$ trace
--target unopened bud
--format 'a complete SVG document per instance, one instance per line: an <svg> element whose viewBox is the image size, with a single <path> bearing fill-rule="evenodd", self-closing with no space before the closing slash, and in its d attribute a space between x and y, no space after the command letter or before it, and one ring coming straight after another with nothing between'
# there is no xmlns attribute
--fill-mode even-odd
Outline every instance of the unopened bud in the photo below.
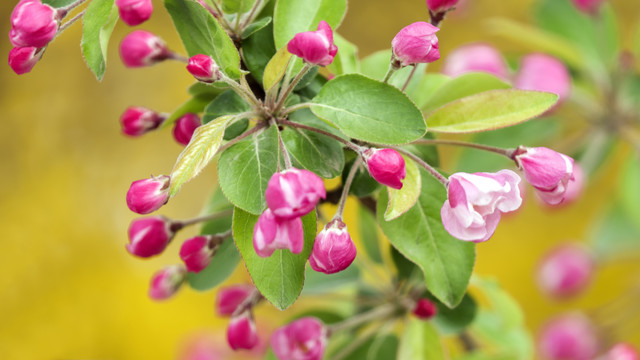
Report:
<svg viewBox="0 0 640 360"><path fill-rule="evenodd" d="M226 287L219 290L216 295L216 299L215 308L219 316L231 316L236 310L254 291L255 287L248 285L234 285L232 286Z"/></svg>
<svg viewBox="0 0 640 360"><path fill-rule="evenodd" d="M129 244L126 245L127 250L133 255L145 258L157 255L163 252L175 234L175 229L172 229L172 222L166 218L161 216L153 216L134 220L131 224L128 231L129 237Z"/></svg>
<svg viewBox="0 0 640 360"><path fill-rule="evenodd" d="M171 53L162 39L155 35L149 32L141 30L135 30L126 36L122 41L120 45L120 54L124 64L128 67L138 67L149 66L161 61L168 59L171 55Z"/></svg>
<svg viewBox="0 0 640 360"><path fill-rule="evenodd" d="M173 135L175 140L179 143L183 145L188 145L195 131L202 123L198 115L191 113L187 113L178 119L175 123L173 130Z"/></svg>
<svg viewBox="0 0 640 360"><path fill-rule="evenodd" d="M58 11L49 5L44 4L39 0L21 0L14 9L11 15L11 29L9 35L10 40L13 45L17 47L34 47L38 48L45 47L55 36L58 30L60 20Z"/></svg>
<svg viewBox="0 0 640 360"><path fill-rule="evenodd" d="M458 0L426 0L426 3L429 9L432 13L442 13L450 10L460 1Z"/></svg>
<svg viewBox="0 0 640 360"><path fill-rule="evenodd" d="M328 274L336 273L344 270L351 265L356 256L357 250L347 230L346 224L341 219L335 219L330 222L316 237L314 245L309 261L312 268L316 271Z"/></svg>
<svg viewBox="0 0 640 360"><path fill-rule="evenodd" d="M149 297L155 300L161 300L168 299L178 291L184 280L186 271L182 265L172 265L166 267L155 273L152 277L149 290Z"/></svg>
<svg viewBox="0 0 640 360"><path fill-rule="evenodd" d="M440 29L426 22L416 22L405 27L396 35L392 41L393 58L392 63L395 68L403 67L420 63L432 63L440 58L438 39L435 34Z"/></svg>
<svg viewBox="0 0 640 360"><path fill-rule="evenodd" d="M227 339L230 346L233 350L244 349L251 349L257 345L258 341L257 329L254 321L251 312L247 310L238 315L231 318L227 331Z"/></svg>
<svg viewBox="0 0 640 360"><path fill-rule="evenodd" d="M165 119L165 117L155 111L142 107L130 107L125 110L120 119L123 134L135 137L140 136L159 127Z"/></svg>
<svg viewBox="0 0 640 360"><path fill-rule="evenodd" d="M203 54L199 54L194 56L189 59L187 67L188 72L192 75L198 80L202 82L208 83L212 83L221 79L222 79L222 74L219 67L215 62L212 57Z"/></svg>
<svg viewBox="0 0 640 360"><path fill-rule="evenodd" d="M188 271L191 272L197 273L205 269L211 261L211 259L215 252L216 246L213 241L214 237L210 235L203 235L190 238L184 241L181 247L179 255L182 260L185 264Z"/></svg>
<svg viewBox="0 0 640 360"><path fill-rule="evenodd" d="M421 319L426 320L433 318L437 313L437 308L435 304L430 300L425 298L421 298L416 302L416 306L413 310L413 314L417 317Z"/></svg>
<svg viewBox="0 0 640 360"><path fill-rule="evenodd" d="M120 17L127 25L131 26L135 26L147 21L150 17L153 11L153 6L151 0L116 0L115 4L118 8Z"/></svg>
<svg viewBox="0 0 640 360"><path fill-rule="evenodd" d="M10 66L15 73L19 75L24 74L30 72L35 65L41 58L43 54L44 50L43 48L29 47L17 47L10 50L8 58L8 62Z"/></svg>
<svg viewBox="0 0 640 360"><path fill-rule="evenodd" d="M583 290L589 283L593 275L595 268L595 262L593 257L584 247L577 244L565 244L554 249L544 257L538 269L537 276L538 284L545 293L554 297L565 297L577 294Z"/></svg>
<svg viewBox="0 0 640 360"><path fill-rule="evenodd" d="M162 174L161 176L153 177L149 179L144 179L133 182L128 190L126 198L127 204L130 210L139 214L147 214L157 210L169 201L169 188L171 177Z"/></svg>
<svg viewBox="0 0 640 360"><path fill-rule="evenodd" d="M406 171L404 158L396 151L392 149L369 149L364 152L363 157L371 176L380 183L395 189L401 189L403 185L402 181L406 176Z"/></svg>

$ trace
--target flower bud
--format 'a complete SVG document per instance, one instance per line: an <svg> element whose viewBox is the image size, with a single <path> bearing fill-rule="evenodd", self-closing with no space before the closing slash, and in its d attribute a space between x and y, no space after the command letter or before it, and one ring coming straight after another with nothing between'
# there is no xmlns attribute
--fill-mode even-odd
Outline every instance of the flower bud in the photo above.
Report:
<svg viewBox="0 0 640 360"><path fill-rule="evenodd" d="M440 29L426 22L416 22L405 27L396 35L392 41L392 46L393 56L392 63L395 68L403 67L420 63L428 63L436 61L440 58L438 40L435 34Z"/></svg>
<svg viewBox="0 0 640 360"><path fill-rule="evenodd" d="M291 219L284 219L278 217L268 208L259 218L254 228L253 239L254 248L257 254L261 257L270 257L276 249L289 249L292 253L297 254L301 253L304 245L304 238L302 221L299 217Z"/></svg>
<svg viewBox="0 0 640 360"><path fill-rule="evenodd" d="M618 343L612 347L606 354L603 360L638 360L639 358L637 350L631 345L626 343Z"/></svg>
<svg viewBox="0 0 640 360"><path fill-rule="evenodd" d="M418 300L412 314L421 319L426 320L433 318L437 313L437 307L433 302L425 298L423 298Z"/></svg>
<svg viewBox="0 0 640 360"><path fill-rule="evenodd" d="M55 36L58 30L60 20L58 11L49 5L42 4L40 0L21 0L16 6L13 11L10 18L11 22L11 29L9 35L10 40L13 45L17 47L32 47L41 48L46 46Z"/></svg>
<svg viewBox="0 0 640 360"><path fill-rule="evenodd" d="M257 345L258 341L257 329L251 313L247 310L236 316L232 317L227 330L227 340L230 346L233 350L244 349L251 349Z"/></svg>
<svg viewBox="0 0 640 360"><path fill-rule="evenodd" d="M557 94L559 98L558 103L562 102L569 96L571 89L571 77L565 65L560 61L553 57L543 54L531 54L522 58L519 70L515 78L514 87L518 89L542 91Z"/></svg>
<svg viewBox="0 0 640 360"><path fill-rule="evenodd" d="M326 66L332 63L334 58L337 53L338 49L333 40L333 32L330 26L326 21L322 20L319 24L316 31L312 31L297 33L294 37L287 45L287 50L291 53L301 58L306 62L313 65Z"/></svg>
<svg viewBox="0 0 640 360"><path fill-rule="evenodd" d="M126 36L122 41L120 45L120 54L124 64L128 67L138 67L149 66L169 58L171 54L163 40L157 36L149 32L141 30L135 30Z"/></svg>
<svg viewBox="0 0 640 360"><path fill-rule="evenodd" d="M577 294L585 288L589 283L594 273L595 263L591 254L583 247L577 244L565 244L554 249L544 257L538 269L537 276L538 284L544 292L554 297L565 297Z"/></svg>
<svg viewBox="0 0 640 360"><path fill-rule="evenodd" d="M150 18L153 11L153 6L151 0L116 0L115 4L118 8L120 17L127 25L131 26L135 26L141 24L146 21Z"/></svg>
<svg viewBox="0 0 640 360"><path fill-rule="evenodd" d="M179 252L180 257L185 264L187 271L197 273L205 269L209 264L213 255L215 254L217 243L214 243L214 237L210 235L205 235L203 236L198 236L190 238L184 241Z"/></svg>
<svg viewBox="0 0 640 360"><path fill-rule="evenodd" d="M10 66L15 73L19 75L24 74L30 72L35 65L41 58L43 54L44 50L43 48L29 47L17 47L10 50L8 58L8 62Z"/></svg>
<svg viewBox="0 0 640 360"><path fill-rule="evenodd" d="M305 317L297 320L276 330L272 335L270 342L273 352L279 360L296 360L300 359L311 360L322 360L327 344L327 331L322 322L314 317Z"/></svg>
<svg viewBox="0 0 640 360"><path fill-rule="evenodd" d="M453 77L472 72L483 72L491 74L503 79L507 79L509 75L506 63L500 52L494 47L488 44L480 43L474 43L459 47L450 53L444 60L442 73Z"/></svg>
<svg viewBox="0 0 640 360"><path fill-rule="evenodd" d="M173 135L175 140L179 143L183 145L188 145L196 129L202 124L200 118L195 114L191 113L187 113L178 119L175 123L173 130Z"/></svg>
<svg viewBox="0 0 640 360"><path fill-rule="evenodd" d="M232 286L226 287L219 290L216 295L216 299L215 308L219 316L231 316L236 310L240 304L241 304L251 295L255 288L250 285L234 285Z"/></svg>
<svg viewBox="0 0 640 360"><path fill-rule="evenodd" d="M452 9L459 1L460 0L426 0L426 3L429 9L432 13L440 13L448 11Z"/></svg>
<svg viewBox="0 0 640 360"><path fill-rule="evenodd" d="M310 171L302 169L291 168L284 171L273 174L268 183L265 195L267 205L274 215L282 219L294 219L305 215L312 211L320 200L326 198L326 191L322 179L314 173Z"/></svg>
<svg viewBox="0 0 640 360"><path fill-rule="evenodd" d="M595 14L598 10L601 5L606 0L572 0L574 5L581 11L590 14Z"/></svg>
<svg viewBox="0 0 640 360"><path fill-rule="evenodd" d="M573 173L574 161L573 159L565 155L544 147L531 148L521 147L517 149L515 159L516 163L523 172L526 180L535 188L536 192L543 201L550 205L556 205L561 203L564 199L569 181L574 179Z"/></svg>
<svg viewBox="0 0 640 360"><path fill-rule="evenodd" d="M135 181L131 184L126 197L127 204L130 210L139 214L147 214L157 210L169 201L169 188L171 177L162 174L161 176Z"/></svg>
<svg viewBox="0 0 640 360"><path fill-rule="evenodd" d="M212 57L203 54L199 54L194 56L189 59L187 67L188 72L192 75L198 80L202 82L208 83L212 83L221 79L222 79L222 74L219 67L215 62Z"/></svg>
<svg viewBox="0 0 640 360"><path fill-rule="evenodd" d="M326 225L316 238L309 262L313 270L327 274L331 274L339 272L349 267L356 257L357 250L353 242L350 237L345 223L339 219L335 219Z"/></svg>
<svg viewBox="0 0 640 360"><path fill-rule="evenodd" d="M128 107L122 115L120 121L121 119L122 132L127 135L135 137L140 136L159 127L166 118L152 110L142 107Z"/></svg>
<svg viewBox="0 0 640 360"><path fill-rule="evenodd" d="M502 170L497 173L455 173L449 177L448 192L448 198L443 205L441 211L441 216L444 227L452 236L465 241L482 242L487 240L492 236L496 229L502 214L517 210L522 202L519 189L520 177L511 170Z"/></svg>
<svg viewBox="0 0 640 360"><path fill-rule="evenodd" d="M126 245L127 250L133 255L145 258L153 256L162 253L175 234L171 221L164 217L160 216L154 216L134 220L130 225L128 232L129 236L129 244Z"/></svg>
<svg viewBox="0 0 640 360"><path fill-rule="evenodd" d="M363 157L371 176L380 183L395 189L401 189L403 185L402 181L406 176L406 171L404 158L396 151L392 149L369 149L364 152Z"/></svg>
<svg viewBox="0 0 640 360"><path fill-rule="evenodd" d="M573 178L567 183L567 187L564 196L563 204L567 204L572 202L576 200L581 196L585 186L585 180L586 182L584 171L578 162L574 162L573 167Z"/></svg>
<svg viewBox="0 0 640 360"><path fill-rule="evenodd" d="M538 344L540 352L543 358L551 360L589 360L594 359L599 347L596 331L592 323L584 315L577 313L573 313L560 316L553 319L543 328Z"/></svg>
<svg viewBox="0 0 640 360"><path fill-rule="evenodd" d="M172 265L163 268L152 276L149 291L148 293L149 297L155 300L163 300L169 298L177 292L185 278L186 271L182 265Z"/></svg>

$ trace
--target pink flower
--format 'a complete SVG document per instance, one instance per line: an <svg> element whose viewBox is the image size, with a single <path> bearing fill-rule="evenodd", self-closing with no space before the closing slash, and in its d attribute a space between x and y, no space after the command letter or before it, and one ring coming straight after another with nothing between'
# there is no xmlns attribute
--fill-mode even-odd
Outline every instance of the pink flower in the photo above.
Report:
<svg viewBox="0 0 640 360"><path fill-rule="evenodd" d="M157 272L152 276L148 294L151 299L158 300L163 300L169 298L177 292L184 280L186 271L182 265L172 265L164 268Z"/></svg>
<svg viewBox="0 0 640 360"><path fill-rule="evenodd" d="M421 63L428 63L436 61L440 58L438 40L435 34L440 29L430 24L425 22L416 22L405 27L396 35L392 41L393 61L399 64L396 68Z"/></svg>
<svg viewBox="0 0 640 360"><path fill-rule="evenodd" d="M563 204L567 204L572 202L576 200L581 196L585 186L585 180L586 182L584 171L580 165L576 162L574 162L573 167L573 178L567 183Z"/></svg>
<svg viewBox="0 0 640 360"><path fill-rule="evenodd" d="M297 254L301 253L304 245L304 238L302 222L300 218L287 219L279 218L268 208L259 218L254 228L253 239L254 248L257 254L262 257L270 257L276 249L289 249L292 253Z"/></svg>
<svg viewBox="0 0 640 360"><path fill-rule="evenodd" d="M10 50L8 60L9 65L15 73L19 75L27 73L31 71L35 65L41 58L43 54L43 48L29 47L17 47Z"/></svg>
<svg viewBox="0 0 640 360"><path fill-rule="evenodd" d="M574 5L581 11L587 13L592 14L596 13L601 5L606 0L573 0Z"/></svg>
<svg viewBox="0 0 640 360"><path fill-rule="evenodd" d="M175 140L179 143L183 145L188 145L196 129L202 124L200 118L195 114L191 113L187 113L178 119L175 123L173 130L173 135Z"/></svg>
<svg viewBox="0 0 640 360"><path fill-rule="evenodd" d="M307 63L316 65L325 66L331 64L338 50L337 46L333 42L333 33L331 28L327 22L323 20L319 24L316 31L309 31L296 34L292 40L287 44L287 50L291 53L301 58Z"/></svg>
<svg viewBox="0 0 640 360"><path fill-rule="evenodd" d="M357 252L356 248L348 233L346 225L341 219L335 219L328 223L316 237L313 249L310 257L309 262L313 270L327 274L331 274L339 272L349 267L354 260Z"/></svg>
<svg viewBox="0 0 640 360"><path fill-rule="evenodd" d="M516 163L523 172L525 178L535 189L540 198L546 203L550 205L556 205L561 203L564 199L569 182L574 179L573 173L574 163L573 159L565 155L544 147L530 148L520 147L517 151L515 158Z"/></svg>
<svg viewBox="0 0 640 360"><path fill-rule="evenodd" d="M265 195L267 205L274 215L281 219L294 219L305 215L312 211L320 200L326 198L326 191L322 179L311 171L301 169L291 168L284 171L273 174L268 183Z"/></svg>
<svg viewBox="0 0 640 360"><path fill-rule="evenodd" d="M472 72L483 72L491 74L503 79L507 79L509 75L506 63L500 52L494 47L490 45L482 43L474 43L459 47L450 53L444 60L442 73L453 77Z"/></svg>
<svg viewBox="0 0 640 360"><path fill-rule="evenodd" d="M270 343L274 353L279 360L322 360L327 344L327 331L321 321L313 317L304 317L293 322L278 329L272 334Z"/></svg>
<svg viewBox="0 0 640 360"><path fill-rule="evenodd" d="M184 241L182 245L179 253L181 260L185 263L187 271L197 273L205 269L211 261L211 259L214 254L216 249L213 243L213 236L203 235L205 236L195 236Z"/></svg>
<svg viewBox="0 0 640 360"><path fill-rule="evenodd" d="M147 214L157 210L169 201L169 188L171 177L162 174L161 176L135 181L131 184L126 197L127 204L130 210L139 214Z"/></svg>
<svg viewBox="0 0 640 360"><path fill-rule="evenodd" d="M538 344L540 352L545 359L554 360L593 360L599 348L599 341L594 327L590 321L584 315L577 313L572 313L553 318L543 329Z"/></svg>
<svg viewBox="0 0 640 360"><path fill-rule="evenodd" d="M421 319L426 320L433 318L437 313L437 307L433 302L425 298L423 298L418 300L412 314Z"/></svg>
<svg viewBox="0 0 640 360"><path fill-rule="evenodd" d="M122 132L127 135L135 137L140 136L159 127L165 119L165 117L152 110L142 107L128 107L122 115L120 120L121 122Z"/></svg>
<svg viewBox="0 0 640 360"><path fill-rule="evenodd" d="M232 286L226 287L219 290L216 295L216 299L215 308L219 316L231 316L242 303L251 295L255 288L250 285L234 285Z"/></svg>
<svg viewBox="0 0 640 360"><path fill-rule="evenodd" d="M259 340L256 326L250 311L246 310L237 316L232 317L227 330L227 339L230 346L233 350L244 349L251 349L257 345Z"/></svg>
<svg viewBox="0 0 640 360"><path fill-rule="evenodd" d="M124 64L128 67L138 67L149 66L169 58L171 54L163 40L155 35L149 32L141 30L135 30L126 36L122 41L120 45L120 54Z"/></svg>
<svg viewBox="0 0 640 360"><path fill-rule="evenodd" d="M403 185L402 181L406 176L406 171L404 158L396 151L392 149L369 149L364 152L363 157L371 176L380 183L395 189L401 189Z"/></svg>
<svg viewBox="0 0 640 360"><path fill-rule="evenodd" d="M221 79L222 78L222 74L219 67L215 62L212 57L202 54L192 56L189 60L187 67L188 72L192 75L198 80L202 82L208 83L212 83Z"/></svg>
<svg viewBox="0 0 640 360"><path fill-rule="evenodd" d="M637 350L630 344L624 343L618 343L612 347L606 354L603 360L638 360L639 358Z"/></svg>
<svg viewBox="0 0 640 360"><path fill-rule="evenodd" d="M565 65L560 61L555 58L545 54L531 54L522 58L519 70L515 78L514 87L518 89L542 91L557 94L559 97L558 103L562 102L569 96L571 89L571 78Z"/></svg>
<svg viewBox="0 0 640 360"><path fill-rule="evenodd" d="M589 283L594 273L595 263L591 254L582 246L575 244L566 244L556 248L546 255L538 268L537 275L538 284L545 293L555 297L565 297L577 294L585 288Z"/></svg>
<svg viewBox="0 0 640 360"><path fill-rule="evenodd" d="M445 12L450 10L457 4L459 0L426 0L426 3L428 7L432 13L438 13Z"/></svg>
<svg viewBox="0 0 640 360"><path fill-rule="evenodd" d="M17 47L34 47L38 48L45 47L55 36L58 30L60 20L58 11L49 5L42 4L40 0L21 0L14 9L11 15L11 29L9 35L10 40L13 45Z"/></svg>
<svg viewBox="0 0 640 360"><path fill-rule="evenodd" d="M449 177L448 198L443 205L441 211L442 222L445 228L452 236L465 241L482 242L487 240L492 236L496 229L502 213L514 211L519 208L522 202L518 185L520 181L520 177L511 170L502 170L497 173L455 173Z"/></svg>
<svg viewBox="0 0 640 360"><path fill-rule="evenodd" d="M160 216L154 216L134 220L131 224L128 231L129 237L129 244L126 245L127 250L133 255L145 258L157 255L163 252L175 234L175 230L172 228L172 224L167 218Z"/></svg>
<svg viewBox="0 0 640 360"><path fill-rule="evenodd" d="M127 25L131 26L135 26L140 24L146 21L150 18L153 11L153 6L151 0L116 0L116 4L119 11L120 17Z"/></svg>

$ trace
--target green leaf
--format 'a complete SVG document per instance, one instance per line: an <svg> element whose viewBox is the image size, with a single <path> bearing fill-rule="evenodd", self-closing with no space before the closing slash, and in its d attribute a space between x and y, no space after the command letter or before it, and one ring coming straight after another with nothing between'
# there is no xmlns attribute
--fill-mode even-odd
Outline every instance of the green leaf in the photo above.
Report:
<svg viewBox="0 0 640 360"><path fill-rule="evenodd" d="M418 108L423 109L432 96L440 93L440 89L449 81L452 79L449 76L437 73L429 73L424 76L419 83L412 97Z"/></svg>
<svg viewBox="0 0 640 360"><path fill-rule="evenodd" d="M381 192L377 209L378 221L392 245L406 257L420 267L424 274L427 287L432 294L447 306L454 307L461 301L465 293L472 272L475 259L475 247L473 243L459 240L451 236L443 227L440 215L441 206L447 198L446 189L426 171L421 170L422 184L422 190L417 204L406 213L391 221L384 221L384 213L388 197L386 192Z"/></svg>
<svg viewBox="0 0 640 360"><path fill-rule="evenodd" d="M638 221L633 221L632 213L626 212L622 206L616 206L601 220L597 222L590 236L590 241L593 247L594 253L598 255L598 260L605 262L618 258L628 256L634 257L640 249L640 233Z"/></svg>
<svg viewBox="0 0 640 360"><path fill-rule="evenodd" d="M390 252L391 258L395 267L397 271L397 279L408 280L416 276L416 270L419 269L417 265L409 260L393 246L390 246Z"/></svg>
<svg viewBox="0 0 640 360"><path fill-rule="evenodd" d="M437 315L433 318L432 322L443 335L456 334L463 332L474 320L478 310L475 300L467 293L456 307L452 309L439 302L436 302L438 309Z"/></svg>
<svg viewBox="0 0 640 360"><path fill-rule="evenodd" d="M182 186L182 185L198 175L200 171L204 168L215 155L221 145L225 128L233 116L224 116L197 128L194 133L190 142L179 156L171 173L170 195L175 196Z"/></svg>
<svg viewBox="0 0 640 360"><path fill-rule="evenodd" d="M461 75L448 81L432 95L421 108L425 115L440 107L453 101L469 96L491 90L502 89L508 89L512 87L509 84L494 76L486 73L478 72L474 72Z"/></svg>
<svg viewBox="0 0 640 360"><path fill-rule="evenodd" d="M83 56L87 65L99 81L103 79L106 68L106 60L109 40L119 17L117 8L114 4L114 0L95 0L90 2L83 17L83 31L81 45Z"/></svg>
<svg viewBox="0 0 640 360"><path fill-rule="evenodd" d="M441 340L435 328L429 322L418 319L414 317L410 317L405 323L405 327L398 350L397 359L402 360L442 360L446 359Z"/></svg>
<svg viewBox="0 0 640 360"><path fill-rule="evenodd" d="M286 45L297 33L316 30L318 25L321 20L325 21L335 30L341 22L346 11L347 5L347 0L277 0L274 13L274 36L276 48L279 49Z"/></svg>
<svg viewBox="0 0 640 360"><path fill-rule="evenodd" d="M357 266L352 265L342 271L334 274L326 274L314 271L310 266L306 268L305 284L302 294L322 294L335 291L347 286L357 285L360 274Z"/></svg>
<svg viewBox="0 0 640 360"><path fill-rule="evenodd" d="M382 186L374 179L370 175L365 166L361 165L356 171L349 193L354 195L360 198L369 196ZM345 153L346 163L342 173L342 179L346 179L357 157L355 153L349 151Z"/></svg>
<svg viewBox="0 0 640 360"><path fill-rule="evenodd" d="M271 23L272 19L272 18L268 16L261 19L251 24L244 29L242 33L242 40L246 39L258 31L264 28Z"/></svg>
<svg viewBox="0 0 640 360"><path fill-rule="evenodd" d="M244 60L253 77L257 82L262 83L264 70L267 64L276 52L272 31L273 31L273 26L272 23L258 31L243 41L243 48Z"/></svg>
<svg viewBox="0 0 640 360"><path fill-rule="evenodd" d="M618 198L622 209L635 224L640 224L640 187L638 186L640 183L640 165L636 156L630 156L624 166L622 173L620 177L620 182L618 188Z"/></svg>
<svg viewBox="0 0 640 360"><path fill-rule="evenodd" d="M348 136L360 140L385 144L403 144L422 137L426 131L426 125L421 113L407 96L394 87L358 74L349 74L339 76L332 80L327 82L313 102L311 109L319 117L335 125Z"/></svg>
<svg viewBox="0 0 640 360"><path fill-rule="evenodd" d="M387 221L395 219L405 213L413 207L419 198L421 190L421 178L418 166L417 166L413 160L403 155L405 161L406 173L406 177L403 181L403 187L399 190L387 187L388 191L389 199L388 205L384 214L384 219Z"/></svg>
<svg viewBox="0 0 640 360"><path fill-rule="evenodd" d="M199 54L203 54L211 56L227 76L234 79L239 79L241 75L240 66L240 58L234 44L224 30L213 16L202 6L196 2L187 0L164 0L165 7L170 14L189 56L194 56Z"/></svg>
<svg viewBox="0 0 640 360"><path fill-rule="evenodd" d="M379 334L379 335L366 341L355 349L342 359L346 360L384 360L395 359L398 347L398 341L397 337L393 335ZM353 335L351 335L344 340L344 344L336 351L336 355L342 349L354 341Z"/></svg>
<svg viewBox="0 0 640 360"><path fill-rule="evenodd" d="M271 127L240 141L223 152L218 163L218 173L220 186L226 197L237 207L253 214L261 214L266 206L264 194L269 180L273 174L277 171L279 155L277 128Z"/></svg>
<svg viewBox="0 0 640 360"><path fill-rule="evenodd" d="M452 133L462 133L486 131L515 125L543 114L555 104L558 98L556 94L535 91L515 90L492 90L463 98L445 105L430 113L425 120L429 123L429 129L435 132Z"/></svg>
<svg viewBox="0 0 640 360"><path fill-rule="evenodd" d="M378 80L383 80L389 68L391 59L391 49L376 52L363 59L361 63L361 73L366 76ZM412 71L414 67L408 66L394 72L389 81L389 84L399 89L403 87ZM416 91L424 75L426 68L426 64L419 64L406 90L406 94L411 97L416 95Z"/></svg>
<svg viewBox="0 0 640 360"><path fill-rule="evenodd" d="M42 3L45 4L49 5L55 8L60 8L65 7L77 1L78 0L42 0Z"/></svg>
<svg viewBox="0 0 640 360"><path fill-rule="evenodd" d="M382 255L380 249L380 245L378 233L378 225L375 216L368 209L361 205L358 208L359 228L358 235L360 233L361 243L370 259L377 263L382 264Z"/></svg>
<svg viewBox="0 0 640 360"><path fill-rule="evenodd" d="M225 14L245 13L250 11L256 0L222 0L222 9Z"/></svg>
<svg viewBox="0 0 640 360"><path fill-rule="evenodd" d="M263 88L267 91L274 87L274 86L278 84L285 74L286 72L292 56L292 54L287 51L286 47L279 49L266 65L263 76Z"/></svg>
<svg viewBox="0 0 640 360"><path fill-rule="evenodd" d="M203 123L207 123L221 116L244 113L251 110L250 105L246 103L246 101L233 90L227 90L221 94L209 103L204 110L205 112L202 119Z"/></svg>
<svg viewBox="0 0 640 360"><path fill-rule="evenodd" d="M326 68L335 75L339 75L359 72L358 51L357 46L353 44L338 34L334 32L334 42L339 50L336 55L333 62Z"/></svg>
<svg viewBox="0 0 640 360"><path fill-rule="evenodd" d="M259 216L248 213L236 207L233 218L233 235L238 249L244 261L255 286L267 300L279 309L284 310L293 304L300 294L304 283L305 265L311 252L316 234L316 212L312 212L302 218L304 233L304 247L302 252L296 255L287 250L276 250L271 257L263 258L257 255L253 246L253 232Z"/></svg>

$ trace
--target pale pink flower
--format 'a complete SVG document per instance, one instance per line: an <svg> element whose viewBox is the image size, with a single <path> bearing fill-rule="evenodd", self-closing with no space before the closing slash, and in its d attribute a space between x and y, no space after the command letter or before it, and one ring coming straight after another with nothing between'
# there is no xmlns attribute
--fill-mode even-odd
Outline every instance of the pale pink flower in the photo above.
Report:
<svg viewBox="0 0 640 360"><path fill-rule="evenodd" d="M322 322L316 318L312 317L304 317L293 322L278 329L272 334L270 343L274 353L279 360L322 360L327 344L327 331Z"/></svg>
<svg viewBox="0 0 640 360"><path fill-rule="evenodd" d="M443 66L442 73L453 77L472 72L483 72L491 74L503 79L507 79L509 75L508 69L505 60L499 51L494 47L488 44L482 43L474 43L458 47L445 58Z"/></svg>
<svg viewBox="0 0 640 360"><path fill-rule="evenodd" d="M320 200L326 198L326 191L322 179L311 171L301 169L291 168L284 171L273 174L268 183L265 195L267 205L274 215L282 219L291 219L300 217L305 215L312 211Z"/></svg>
<svg viewBox="0 0 640 360"><path fill-rule="evenodd" d="M559 98L558 103L561 103L569 97L571 90L571 77L566 67L560 60L545 54L531 54L521 58L520 67L516 75L514 83L514 88L525 90L532 90L548 92L556 94Z"/></svg>
<svg viewBox="0 0 640 360"><path fill-rule="evenodd" d="M517 151L515 158L516 163L523 172L524 176L528 183L532 185L541 199L546 203L550 205L556 205L561 203L564 199L570 181L574 179L573 171L574 167L574 160L570 157L547 148L543 147L532 148L520 147Z"/></svg>
<svg viewBox="0 0 640 360"><path fill-rule="evenodd" d="M631 344L625 343L617 343L607 352L603 360L638 360L639 358L637 350Z"/></svg>
<svg viewBox="0 0 640 360"><path fill-rule="evenodd" d="M398 62L400 67L422 63L429 63L438 60L440 57L438 40L435 34L440 29L430 24L425 22L415 22L405 27L396 35L392 41L392 47L394 62Z"/></svg>
<svg viewBox="0 0 640 360"><path fill-rule="evenodd" d="M539 339L538 345L540 353L544 359L553 360L593 360L599 348L599 340L594 326L588 318L579 313L571 313L556 317L547 323L543 329Z"/></svg>
<svg viewBox="0 0 640 360"><path fill-rule="evenodd" d="M276 249L289 249L292 253L297 254L301 253L304 245L304 237L302 221L299 217L291 219L284 219L278 217L268 208L259 218L254 228L253 239L254 248L257 254L262 257L270 257Z"/></svg>

